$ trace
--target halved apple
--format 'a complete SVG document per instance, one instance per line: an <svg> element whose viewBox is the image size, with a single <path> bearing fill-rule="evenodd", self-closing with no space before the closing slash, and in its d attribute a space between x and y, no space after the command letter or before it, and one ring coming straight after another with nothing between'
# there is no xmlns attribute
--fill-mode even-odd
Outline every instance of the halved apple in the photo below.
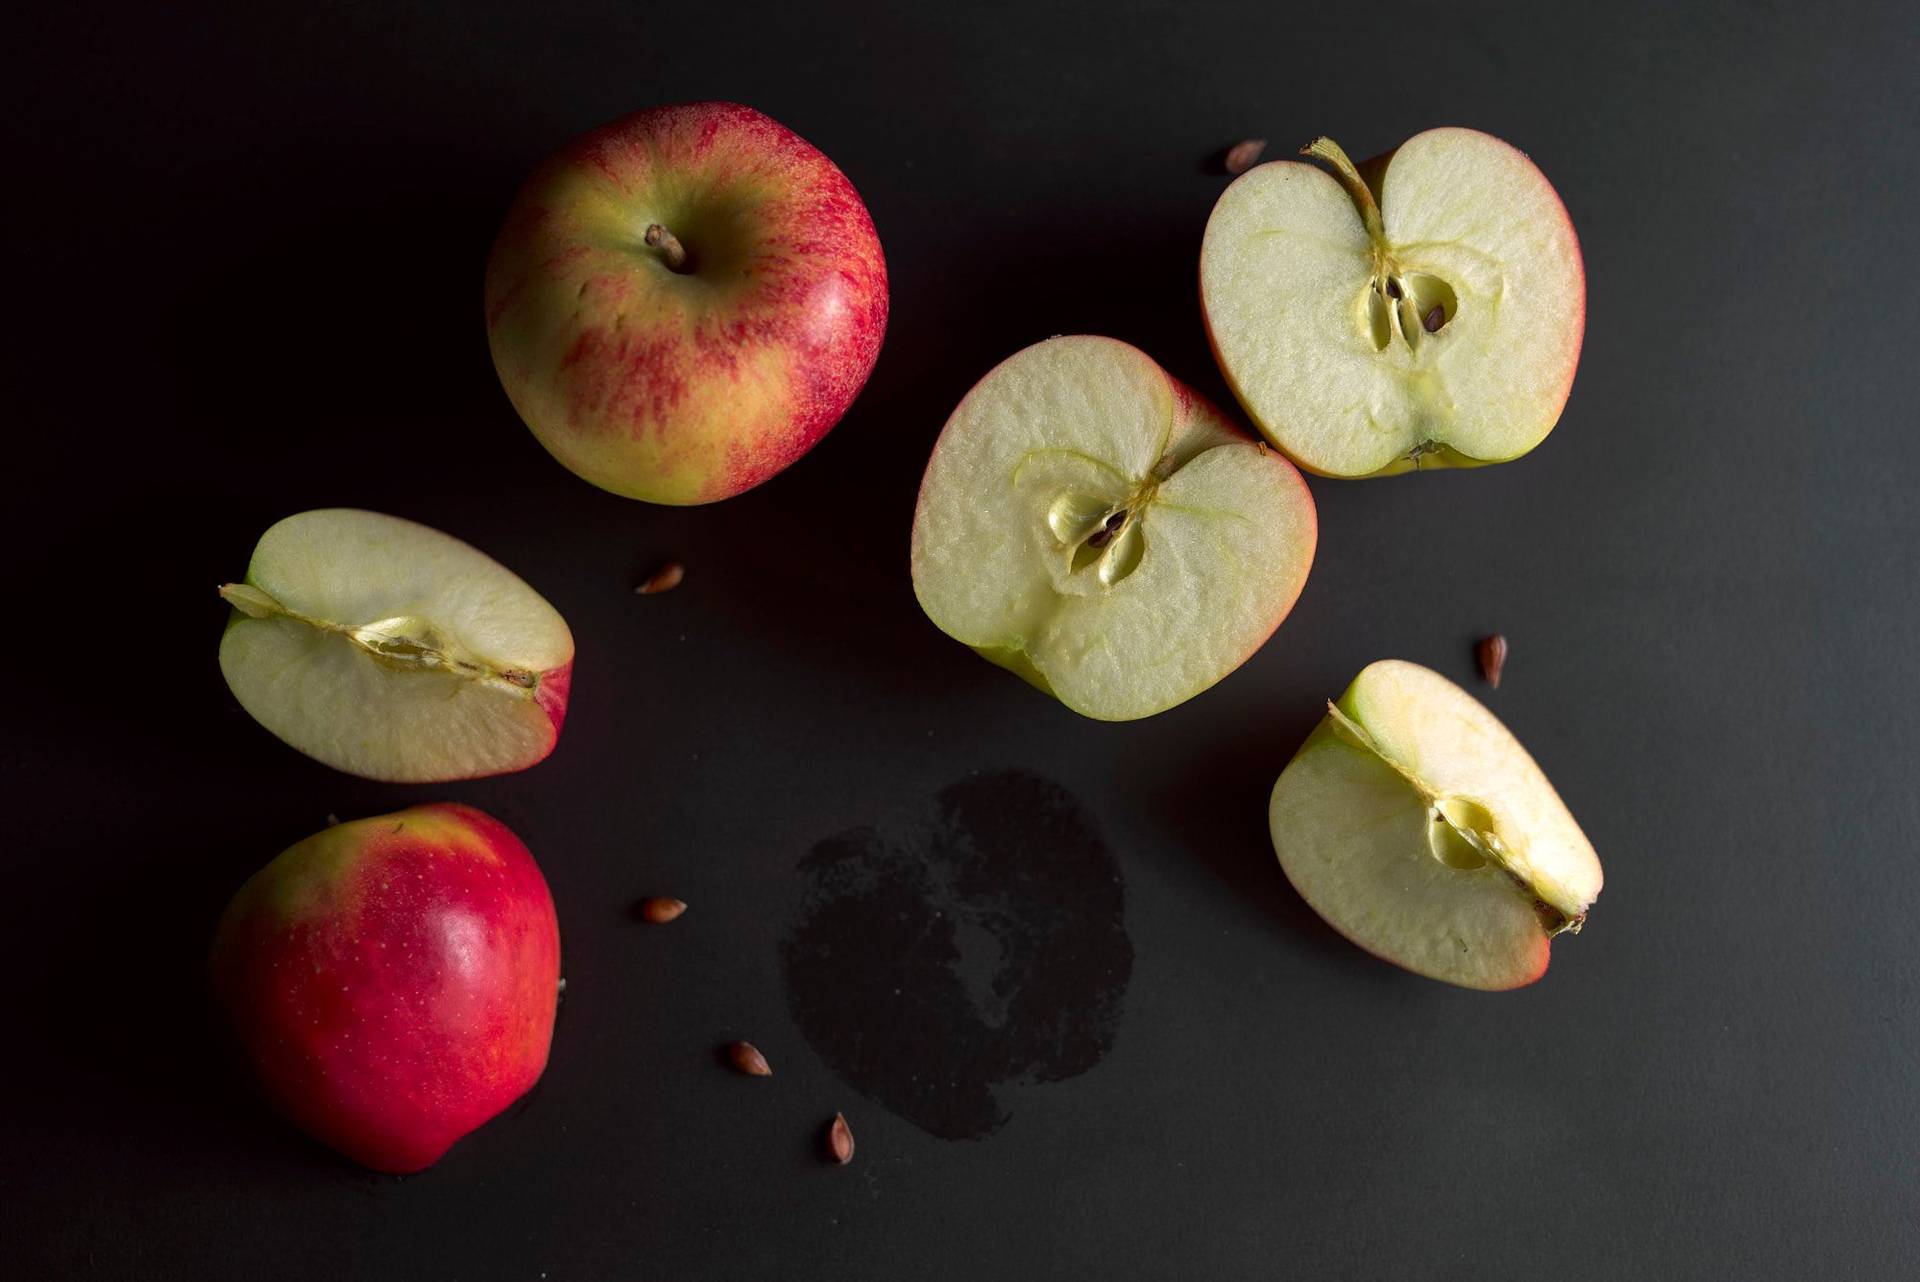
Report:
<svg viewBox="0 0 1920 1282"><path fill-rule="evenodd" d="M1602 886L1602 869L1595 852L1539 767L1509 731L1480 703L1444 677L1414 663L1386 659L1364 669L1278 777L1270 802L1271 835L1283 871L1308 904L1335 929L1363 948L1412 971L1464 987L1498 990L1530 984L1546 971L1552 937L1579 930Z"/></svg>
<svg viewBox="0 0 1920 1282"><path fill-rule="evenodd" d="M948 421L931 457L919 497L912 540L912 577L919 602L939 628L1089 717L1113 721L1143 717L1178 704L1219 681L1258 648L1287 614L1305 582L1315 549L1317 525L1313 500L1298 472L1275 452L1231 426L1218 410L1134 347L1110 338L1074 336L1050 339L1011 356L975 385Z"/></svg>
<svg viewBox="0 0 1920 1282"><path fill-rule="evenodd" d="M1333 141L1322 138L1302 151L1332 167L1281 160L1251 169L1225 190L1210 216L1200 257L1203 314L1220 368L1255 424L1300 466L1325 476L1356 477L1511 460L1533 449L1556 425L1569 393L1583 340L1585 273L1571 220L1550 183L1521 151L1482 132L1448 127L1424 132L1360 170Z"/></svg>
<svg viewBox="0 0 1920 1282"><path fill-rule="evenodd" d="M219 592L234 608L220 646L220 666L235 697L256 720L291 746L341 771L392 782L448 781L520 770L545 758L557 741L568 699L574 646L562 616L521 579L465 542L411 521L365 511L330 508L297 514L273 525L257 544L244 582L223 585Z"/></svg>

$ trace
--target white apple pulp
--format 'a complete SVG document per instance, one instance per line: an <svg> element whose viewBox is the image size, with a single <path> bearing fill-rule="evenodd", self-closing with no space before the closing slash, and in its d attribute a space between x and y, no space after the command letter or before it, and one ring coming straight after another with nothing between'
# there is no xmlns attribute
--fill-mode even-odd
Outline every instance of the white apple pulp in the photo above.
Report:
<svg viewBox="0 0 1920 1282"><path fill-rule="evenodd" d="M1299 594L1312 560L1317 530L1313 501L1297 471L1274 452L1232 428L1215 408L1177 382L1141 351L1111 338L1076 336L1046 340L1007 359L977 384L950 418L929 462L915 518L911 564L916 595L936 626L1086 715L1109 721L1147 716L1190 698L1230 673L1271 634Z"/></svg>
<svg viewBox="0 0 1920 1282"><path fill-rule="evenodd" d="M1572 223L1552 186L1522 152L1473 129L1446 128L1420 133L1362 175L1327 139L1306 150L1333 165L1335 174L1303 162L1279 161L1253 168L1226 189L1210 217L1200 258L1203 311L1219 365L1251 418L1296 463L1323 476L1360 477L1434 466L1471 466L1516 458L1536 446L1554 427L1567 400L1582 341L1585 310L1584 268Z"/></svg>
<svg viewBox="0 0 1920 1282"><path fill-rule="evenodd" d="M1430 669L1390 659L1365 668L1280 775L1272 794L1269 815L1273 842L1284 872L1308 904L1335 929L1370 952L1423 975L1471 988L1506 989L1530 983L1546 971L1551 937L1579 929L1602 886L1602 870L1595 852L1544 774L1511 733L1478 701Z"/></svg>
<svg viewBox="0 0 1920 1282"><path fill-rule="evenodd" d="M283 741L330 766L365 777L396 782L429 782L475 777L524 768L545 757L556 741L570 682L574 642L562 617L525 582L468 544L415 522L365 511L333 508L297 514L270 527L256 547L245 582L221 588L234 610L220 647L220 666L235 697L254 718Z"/></svg>

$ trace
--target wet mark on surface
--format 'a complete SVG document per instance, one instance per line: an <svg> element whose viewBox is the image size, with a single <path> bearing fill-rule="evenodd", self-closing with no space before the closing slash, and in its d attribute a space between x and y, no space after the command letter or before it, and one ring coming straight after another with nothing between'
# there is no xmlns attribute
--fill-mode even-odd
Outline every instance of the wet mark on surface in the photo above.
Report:
<svg viewBox="0 0 1920 1282"><path fill-rule="evenodd" d="M903 835L860 827L823 840L799 862L808 890L782 950L790 1012L814 1049L848 1084L937 1137L985 1138L1007 1122L1012 1109L1003 1097L1008 1086L1067 1079L1093 1068L1113 1043L1134 956L1124 925L1124 883L1118 865L1076 799L1047 779L1017 771L970 778L940 792L931 821Z"/></svg>

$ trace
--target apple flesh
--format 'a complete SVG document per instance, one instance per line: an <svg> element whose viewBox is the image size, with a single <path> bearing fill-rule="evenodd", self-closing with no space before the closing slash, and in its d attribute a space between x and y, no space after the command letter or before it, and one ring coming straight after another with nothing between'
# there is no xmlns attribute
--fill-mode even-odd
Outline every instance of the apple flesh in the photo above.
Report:
<svg viewBox="0 0 1920 1282"><path fill-rule="evenodd" d="M515 408L542 444L570 471L615 494L666 504L702 503L730 497L767 480L802 456L842 417L866 381L880 350L888 313L887 271L873 223L852 184L826 156L791 131L751 108L729 103L699 103L646 110L597 128L560 150L528 179L506 217L486 269L486 322L495 368Z"/></svg>
<svg viewBox="0 0 1920 1282"><path fill-rule="evenodd" d="M1005 360L971 390L941 432L922 484L912 538L912 577L919 602L937 627L1091 718L1119 720L1149 716L1198 694L1231 672L1272 634L1300 593L1313 558L1317 529L1315 506L1302 478L1281 456L1233 427L1215 408L1137 349L1107 337L1073 336L1048 339Z"/></svg>
<svg viewBox="0 0 1920 1282"><path fill-rule="evenodd" d="M290 746L342 771L382 781L431 783L520 770L545 758L557 741L567 706L573 663L573 639L562 617L523 580L467 544L415 522L350 508L301 512L275 524L259 539L244 581L220 587L233 610L220 646L220 666L234 696L255 719Z"/></svg>
<svg viewBox="0 0 1920 1282"><path fill-rule="evenodd" d="M1327 138L1304 149L1333 170L1291 160L1259 165L1238 179L1219 198L1205 231L1200 271L1203 314L1219 366L1255 424L1299 465L1322 476L1357 477L1511 460L1536 447L1555 426L1568 397L1583 338L1585 275L1572 221L1551 185L1522 152L1474 129L1444 128L1418 134L1388 156L1359 169Z"/></svg>
<svg viewBox="0 0 1920 1282"><path fill-rule="evenodd" d="M274 1106L308 1134L362 1165L384 1172L411 1173L432 1165L459 1139L500 1113L535 1084L547 1063L558 994L560 947L554 904L539 869L521 841L501 823L470 807L440 803L334 826L289 848L242 886L218 927L211 960L212 984L257 1080Z"/></svg>
<svg viewBox="0 0 1920 1282"><path fill-rule="evenodd" d="M1547 970L1551 938L1579 930L1602 886L1602 869L1593 849L1539 767L1509 731L1473 697L1428 668L1389 659L1364 668L1280 775L1269 803L1272 839L1284 873L1309 905L1334 928L1367 951L1420 974L1470 988L1500 990L1530 984Z"/></svg>

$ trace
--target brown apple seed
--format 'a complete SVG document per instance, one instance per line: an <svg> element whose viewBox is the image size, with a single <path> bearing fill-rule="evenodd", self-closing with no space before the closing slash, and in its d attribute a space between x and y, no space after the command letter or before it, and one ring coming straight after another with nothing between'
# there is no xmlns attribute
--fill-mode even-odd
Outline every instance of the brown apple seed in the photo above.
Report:
<svg viewBox="0 0 1920 1282"><path fill-rule="evenodd" d="M688 904L675 898L657 896L644 899L640 906L641 914L646 921L655 924L663 924L674 921L686 911Z"/></svg>
<svg viewBox="0 0 1920 1282"><path fill-rule="evenodd" d="M684 568L679 562L668 562L657 570L635 589L636 594L649 595L667 592L678 586L684 580Z"/></svg>
<svg viewBox="0 0 1920 1282"><path fill-rule="evenodd" d="M738 1041L731 1044L728 1048L729 1059L735 1069L746 1075L761 1077L768 1077L772 1075L772 1070L763 1054L749 1042Z"/></svg>
<svg viewBox="0 0 1920 1282"><path fill-rule="evenodd" d="M1477 644L1477 654L1483 674L1490 685L1496 689L1500 686L1501 678L1508 653L1508 643L1504 635L1495 633L1482 639Z"/></svg>
<svg viewBox="0 0 1920 1282"><path fill-rule="evenodd" d="M1227 173L1237 176L1245 172L1256 164L1267 145L1267 139L1248 139L1237 143L1228 149L1224 158L1224 167Z"/></svg>
<svg viewBox="0 0 1920 1282"><path fill-rule="evenodd" d="M825 1144L827 1153L836 1164L844 1166L850 1163L854 1155L855 1146L851 1131L843 1113L837 1112L827 1131Z"/></svg>

